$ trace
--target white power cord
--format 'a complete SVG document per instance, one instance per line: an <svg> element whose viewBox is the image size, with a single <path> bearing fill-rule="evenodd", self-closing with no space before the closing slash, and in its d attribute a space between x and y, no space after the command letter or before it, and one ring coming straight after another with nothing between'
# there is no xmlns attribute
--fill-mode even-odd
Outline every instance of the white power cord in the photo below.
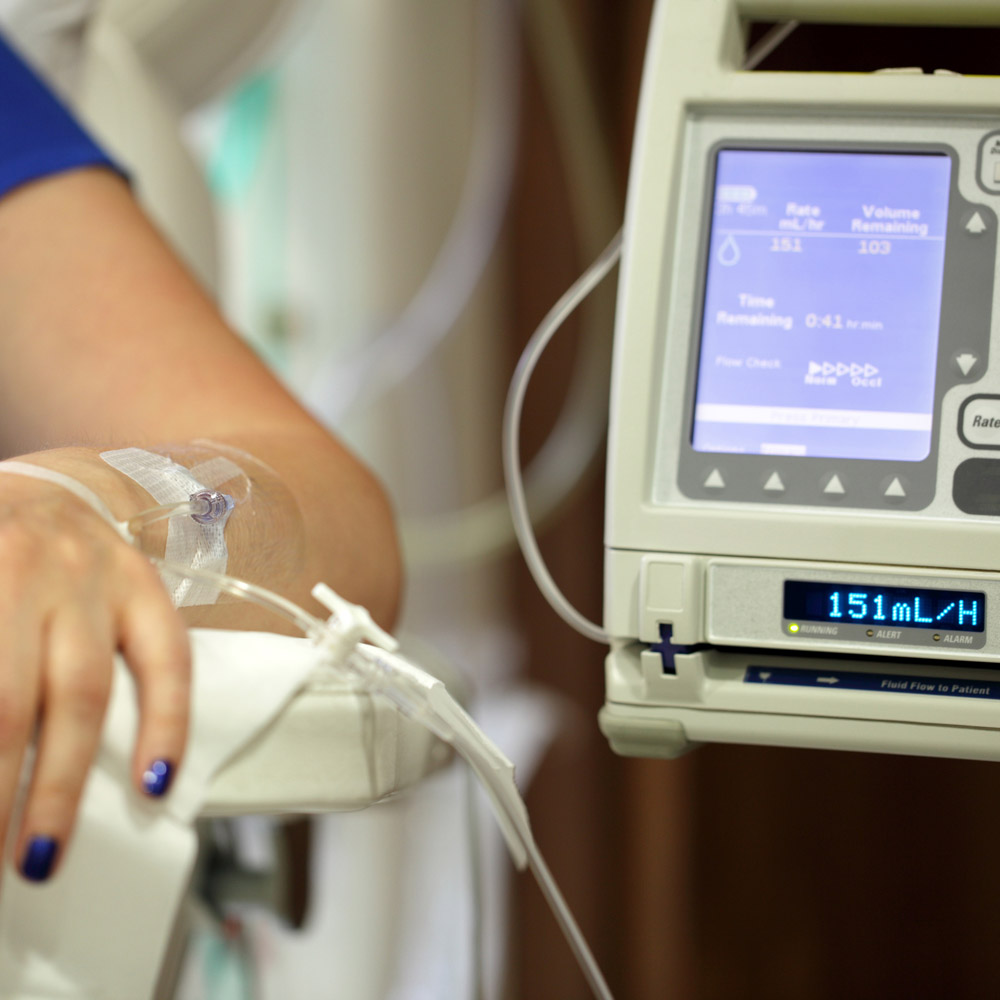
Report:
<svg viewBox="0 0 1000 1000"><path fill-rule="evenodd" d="M519 430L524 399L531 376L544 350L565 320L609 272L620 258L623 232L619 230L599 256L555 304L536 329L521 355L510 386L504 411L502 454L507 493L517 539L532 576L543 595L559 616L582 635L604 644L609 643L609 636L602 627L590 621L574 608L556 584L544 562L533 530L523 483L520 458Z"/></svg>

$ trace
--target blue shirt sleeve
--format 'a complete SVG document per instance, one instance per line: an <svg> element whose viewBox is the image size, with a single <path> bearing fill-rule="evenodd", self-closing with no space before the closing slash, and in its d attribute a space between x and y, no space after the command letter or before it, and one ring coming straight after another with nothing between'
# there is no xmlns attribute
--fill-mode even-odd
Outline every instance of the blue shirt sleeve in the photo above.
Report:
<svg viewBox="0 0 1000 1000"><path fill-rule="evenodd" d="M0 198L18 185L54 173L87 166L104 166L124 175L123 171L85 131L70 112L14 51L4 37L0 34Z"/></svg>

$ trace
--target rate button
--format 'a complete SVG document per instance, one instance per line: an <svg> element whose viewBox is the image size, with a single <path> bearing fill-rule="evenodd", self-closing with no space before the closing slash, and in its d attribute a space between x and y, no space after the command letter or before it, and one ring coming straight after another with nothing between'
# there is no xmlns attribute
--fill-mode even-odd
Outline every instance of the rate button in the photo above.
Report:
<svg viewBox="0 0 1000 1000"><path fill-rule="evenodd" d="M959 413L959 434L963 442L972 447L979 448L1000 449L1000 396L977 395L969 398L963 403Z"/></svg>

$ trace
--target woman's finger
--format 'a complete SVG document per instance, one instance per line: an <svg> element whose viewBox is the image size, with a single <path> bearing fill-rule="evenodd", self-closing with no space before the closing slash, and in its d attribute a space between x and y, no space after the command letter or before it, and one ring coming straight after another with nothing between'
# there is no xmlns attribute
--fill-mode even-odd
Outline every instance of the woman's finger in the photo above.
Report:
<svg viewBox="0 0 1000 1000"><path fill-rule="evenodd" d="M133 762L133 780L146 795L159 796L166 793L182 759L189 725L191 665L188 635L183 621L171 602L155 570L142 556L136 556L138 561L128 575L132 581L130 593L122 608L119 624L119 646L136 680L139 704L140 722Z"/></svg>
<svg viewBox="0 0 1000 1000"><path fill-rule="evenodd" d="M42 721L37 740L37 752L29 791L24 807L16 852L19 869L26 878L41 882L52 875L71 835L79 800L101 737L103 719L110 691L113 642L107 611L89 607L83 602L69 602L54 613L47 628L42 656Z"/></svg>
<svg viewBox="0 0 1000 1000"><path fill-rule="evenodd" d="M40 672L41 626L45 614L41 591L32 585L31 569L39 553L13 533L0 527L0 635L4 636L0 649L0 852L7 843L7 834L19 790L26 749L34 734L40 699Z"/></svg>
<svg viewBox="0 0 1000 1000"><path fill-rule="evenodd" d="M26 749L34 732L38 701L38 663L37 644L32 641L38 634L32 630L3 629L6 639L0 653L0 854L7 838L7 832L17 799Z"/></svg>

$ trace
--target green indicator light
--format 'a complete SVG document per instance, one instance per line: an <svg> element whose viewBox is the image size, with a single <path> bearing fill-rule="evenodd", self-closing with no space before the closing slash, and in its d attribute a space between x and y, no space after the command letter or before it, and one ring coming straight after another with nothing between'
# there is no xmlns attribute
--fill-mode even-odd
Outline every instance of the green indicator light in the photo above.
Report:
<svg viewBox="0 0 1000 1000"><path fill-rule="evenodd" d="M800 627L798 623L790 623L788 626L788 631L791 633L796 633L799 631Z"/></svg>

